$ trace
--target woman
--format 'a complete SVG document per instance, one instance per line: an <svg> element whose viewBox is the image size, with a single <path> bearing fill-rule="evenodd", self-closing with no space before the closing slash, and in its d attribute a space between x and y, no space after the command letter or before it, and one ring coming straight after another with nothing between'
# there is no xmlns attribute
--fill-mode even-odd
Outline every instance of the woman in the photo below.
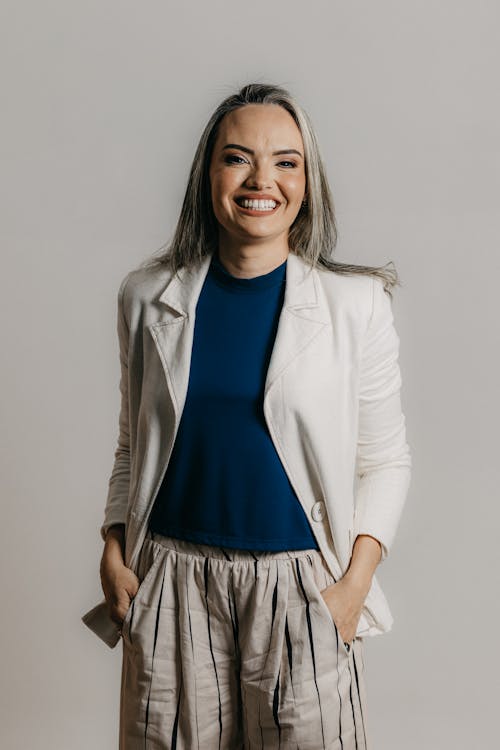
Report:
<svg viewBox="0 0 500 750"><path fill-rule="evenodd" d="M100 571L105 599L84 616L84 621L112 647L122 634L123 652L120 711L120 748L344 748L368 748L362 638L389 631L393 619L373 571L389 553L409 486L411 463L400 400L399 341L393 322L389 293L398 276L386 268L346 265L330 259L336 239L332 200L312 127L302 108L280 87L252 83L220 104L205 128L195 156L178 226L169 251L126 274L117 297L121 368L120 431L101 534L105 542Z"/></svg>

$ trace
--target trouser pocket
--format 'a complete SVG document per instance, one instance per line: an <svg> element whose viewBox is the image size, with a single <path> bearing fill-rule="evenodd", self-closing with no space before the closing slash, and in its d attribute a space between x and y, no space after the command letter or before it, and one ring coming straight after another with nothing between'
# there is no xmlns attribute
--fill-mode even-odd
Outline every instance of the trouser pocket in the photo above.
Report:
<svg viewBox="0 0 500 750"><path fill-rule="evenodd" d="M153 540L148 535L144 540L141 550L138 563L138 577L140 581L139 587L135 595L132 599L122 622L121 630L123 639L131 644L132 640L133 621L135 614L140 607L149 587L154 580L155 572L161 560L164 550L163 546Z"/></svg>
<svg viewBox="0 0 500 750"><path fill-rule="evenodd" d="M330 611L326 602L321 593L321 591L336 582L328 570L320 552L316 550L312 550L312 554L308 554L307 558L309 562L310 576L308 576L311 586L311 593L320 610L328 620L330 622L334 635L346 653L350 655L352 648L352 644L354 640L350 643L344 641Z"/></svg>

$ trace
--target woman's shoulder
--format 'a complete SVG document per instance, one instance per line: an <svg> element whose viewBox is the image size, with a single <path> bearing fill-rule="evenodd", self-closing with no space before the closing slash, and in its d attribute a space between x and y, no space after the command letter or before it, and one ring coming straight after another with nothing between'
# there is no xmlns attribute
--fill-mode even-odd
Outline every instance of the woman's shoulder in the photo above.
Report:
<svg viewBox="0 0 500 750"><path fill-rule="evenodd" d="M129 306L146 300L150 300L160 293L164 288L173 275L171 270L166 265L158 265L154 266L139 266L130 270L121 278L118 295L125 305Z"/></svg>
<svg viewBox="0 0 500 750"><path fill-rule="evenodd" d="M339 293L351 295L362 295L371 294L373 290L373 283L378 282L382 283L380 279L373 274L365 272L341 272L337 270L333 270L318 266L317 270L323 286L337 290Z"/></svg>
<svg viewBox="0 0 500 750"><path fill-rule="evenodd" d="M330 307L338 312L342 311L347 314L364 317L369 316L373 306L374 296L383 290L383 283L380 278L368 273L344 273L324 268L318 268L318 275L321 285Z"/></svg>

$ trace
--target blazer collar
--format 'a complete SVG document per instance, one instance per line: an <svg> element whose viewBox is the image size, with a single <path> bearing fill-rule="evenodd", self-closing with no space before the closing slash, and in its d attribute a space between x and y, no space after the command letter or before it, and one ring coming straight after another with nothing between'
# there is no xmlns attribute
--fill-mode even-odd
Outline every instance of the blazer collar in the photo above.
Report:
<svg viewBox="0 0 500 750"><path fill-rule="evenodd" d="M299 356L307 356L308 347L326 326L331 326L331 313L322 288L318 272L299 256L290 252L287 259L285 293L274 343L266 375L264 401L265 412L269 409L275 386L295 359ZM207 274L212 255L208 253L197 266L191 269L184 268L172 277L158 299L164 306L159 319L148 326L157 348L165 373L166 382L176 414L180 417L187 391L194 332L195 310L202 287Z"/></svg>
<svg viewBox="0 0 500 750"><path fill-rule="evenodd" d="M290 251L287 259L285 293L282 307L290 311L301 310L310 312L301 316L313 319L317 322L329 323L328 311L322 303L319 280L317 273L304 259ZM207 274L212 257L212 253L208 253L197 266L189 268L183 267L172 277L159 297L159 301L176 313L181 316L188 316L194 312Z"/></svg>

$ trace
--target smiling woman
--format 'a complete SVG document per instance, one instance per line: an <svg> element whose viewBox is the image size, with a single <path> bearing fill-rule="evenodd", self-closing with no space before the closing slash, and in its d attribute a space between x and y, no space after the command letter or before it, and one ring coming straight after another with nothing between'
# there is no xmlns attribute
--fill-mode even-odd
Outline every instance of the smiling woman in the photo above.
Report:
<svg viewBox="0 0 500 750"><path fill-rule="evenodd" d="M363 638L390 631L393 617L373 571L390 551L409 486L411 461L400 398L399 339L394 327L389 293L398 276L386 268L349 265L332 259L336 238L333 204L312 125L303 109L284 88L252 83L221 103L209 120L196 151L175 235L167 251L130 271L119 286L117 323L121 365L119 435L101 532L105 542L100 570L105 599L84 615L84 622L113 647L122 633L123 653L120 705L120 750L142 747L181 748L299 747L368 750Z"/></svg>
<svg viewBox="0 0 500 750"><path fill-rule="evenodd" d="M274 104L249 104L227 114L221 122L214 145L209 170L212 208L219 226L218 247L219 256L233 274L239 275L264 273L288 254L288 233L300 210L305 197L306 179L302 136L292 116L281 106ZM260 241L257 253L255 241ZM287 161L283 156L291 157Z"/></svg>

